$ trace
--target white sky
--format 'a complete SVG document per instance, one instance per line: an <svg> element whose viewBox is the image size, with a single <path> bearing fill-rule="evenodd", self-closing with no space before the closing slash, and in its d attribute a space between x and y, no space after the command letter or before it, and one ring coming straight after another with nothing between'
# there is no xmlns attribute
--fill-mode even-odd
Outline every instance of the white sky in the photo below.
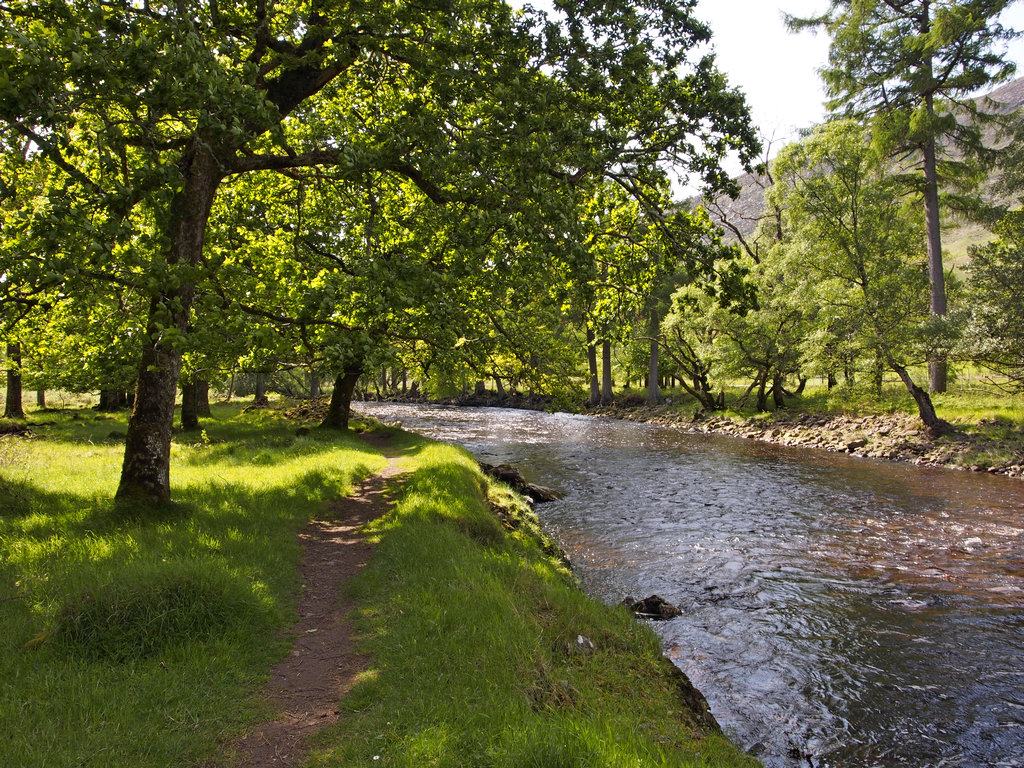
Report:
<svg viewBox="0 0 1024 768"><path fill-rule="evenodd" d="M827 9L827 0L698 0L696 15L711 26L718 67L729 77L730 82L746 94L755 123L766 140L772 140L772 153L793 138L798 130L820 122L824 116L824 95L817 70L827 61L828 37L823 33L788 33L782 19L783 11L798 16L811 16ZM1003 25L1024 31L1024 2L1015 2L1003 16ZM1008 57L1017 63L1018 76L1024 76L1024 40L1013 40Z"/></svg>

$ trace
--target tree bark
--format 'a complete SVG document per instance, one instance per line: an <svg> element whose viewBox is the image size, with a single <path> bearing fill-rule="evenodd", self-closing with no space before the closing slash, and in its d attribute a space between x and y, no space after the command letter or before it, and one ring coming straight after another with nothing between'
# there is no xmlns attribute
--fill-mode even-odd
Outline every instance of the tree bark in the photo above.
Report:
<svg viewBox="0 0 1024 768"><path fill-rule="evenodd" d="M320 426L324 427L344 430L348 428L350 412L350 406L354 390L363 372L359 369L353 369L337 375L327 414Z"/></svg>
<svg viewBox="0 0 1024 768"><path fill-rule="evenodd" d="M181 428L185 431L193 431L199 429L200 426L198 414L198 388L197 383L193 380L190 380L181 382Z"/></svg>
<svg viewBox="0 0 1024 768"><path fill-rule="evenodd" d="M611 349L611 341L605 340L602 344L602 372L601 405L610 405L613 400L613 387L612 372Z"/></svg>
<svg viewBox="0 0 1024 768"><path fill-rule="evenodd" d="M46 408L46 393L44 389L38 389L36 392L36 403L39 408L44 409Z"/></svg>
<svg viewBox="0 0 1024 768"><path fill-rule="evenodd" d="M181 363L181 352L165 340L164 330L168 321L181 334L185 334L194 298L195 283L193 277L159 290L151 299L132 412L129 419L121 477L116 495L117 499L138 499L154 503L170 501L170 452L177 384ZM170 247L165 257L169 266L198 266L201 262L207 221L223 173L206 140L197 136L179 164L184 182L171 203L165 230Z"/></svg>
<svg viewBox="0 0 1024 768"><path fill-rule="evenodd" d="M254 405L259 406L266 406L270 404L266 393L266 377L264 371L257 371L255 377L255 384Z"/></svg>
<svg viewBox="0 0 1024 768"><path fill-rule="evenodd" d="M661 397L658 382L659 355L660 347L658 339L652 335L650 343L649 365L647 379L647 405L658 405L661 401Z"/></svg>
<svg viewBox="0 0 1024 768"><path fill-rule="evenodd" d="M952 425L937 416L928 392L914 383L907 369L890 361L890 364L899 376L916 403L919 415L926 428L928 435L934 438L953 430Z"/></svg>
<svg viewBox="0 0 1024 768"><path fill-rule="evenodd" d="M196 411L198 416L210 418L212 414L210 407L209 395L210 389L210 384L209 380L203 379L196 380Z"/></svg>
<svg viewBox="0 0 1024 768"><path fill-rule="evenodd" d="M497 395L500 400L504 400L507 396L502 380L498 377L494 377L496 388Z"/></svg>
<svg viewBox="0 0 1024 768"><path fill-rule="evenodd" d="M757 385L756 408L758 412L768 412L767 401L767 395L766 390L768 374L767 371L760 371L757 377Z"/></svg>
<svg viewBox="0 0 1024 768"><path fill-rule="evenodd" d="M319 374L315 371L310 371L309 375L310 389L310 393L309 397L311 400L320 397L321 391Z"/></svg>
<svg viewBox="0 0 1024 768"><path fill-rule="evenodd" d="M782 376L777 375L773 377L771 391L774 405L776 409L780 409L785 408L784 389L784 380Z"/></svg>
<svg viewBox="0 0 1024 768"><path fill-rule="evenodd" d="M99 402L96 409L101 412L114 412L122 408L123 393L119 390L106 388L107 389L101 389Z"/></svg>
<svg viewBox="0 0 1024 768"><path fill-rule="evenodd" d="M7 385L4 418L21 419L25 418L23 403L23 391L21 369L22 362L21 353L21 347L19 342L8 342L7 347L7 373L6 380Z"/></svg>
<svg viewBox="0 0 1024 768"><path fill-rule="evenodd" d="M925 214L927 234L927 252L930 290L930 312L933 317L943 317L947 311L947 304L942 255L935 141L928 141L922 148L925 181L924 198ZM944 353L929 359L929 385L932 392L943 393L947 388L947 363ZM929 114L933 112L932 101L930 95L926 101Z"/></svg>
<svg viewBox="0 0 1024 768"><path fill-rule="evenodd" d="M587 332L587 355L590 378L590 396L588 402L590 406L594 406L600 403L600 388L598 374L597 353L595 336L592 330L588 327Z"/></svg>

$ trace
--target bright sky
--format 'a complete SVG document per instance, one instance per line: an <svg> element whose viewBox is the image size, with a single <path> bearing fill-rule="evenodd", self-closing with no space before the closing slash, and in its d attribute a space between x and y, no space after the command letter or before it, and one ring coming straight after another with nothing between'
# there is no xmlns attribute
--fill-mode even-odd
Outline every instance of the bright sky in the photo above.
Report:
<svg viewBox="0 0 1024 768"><path fill-rule="evenodd" d="M746 94L754 120L765 138L772 141L774 151L793 138L798 130L820 122L824 116L824 95L817 70L827 61L828 37L823 33L788 33L782 19L783 11L796 16L811 16L828 8L827 0L698 0L697 17L710 24L719 69L726 73L731 83ZM1003 24L1024 31L1024 2L1015 2L1003 17ZM1019 76L1024 76L1024 39L1012 42L1008 57L1017 63Z"/></svg>

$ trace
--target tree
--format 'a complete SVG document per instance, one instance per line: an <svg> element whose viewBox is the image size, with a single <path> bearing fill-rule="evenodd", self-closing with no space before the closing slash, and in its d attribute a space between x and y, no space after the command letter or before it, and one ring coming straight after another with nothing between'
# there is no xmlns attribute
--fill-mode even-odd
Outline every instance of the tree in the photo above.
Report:
<svg viewBox="0 0 1024 768"><path fill-rule="evenodd" d="M899 377L916 403L921 420L933 436L948 430L950 425L937 417L928 392L915 383L908 369L912 363L928 358L933 337L924 300L921 246L917 219L905 204L900 181L891 175L884 156L871 146L865 129L854 121L832 121L817 128L807 139L787 146L776 158L772 167L776 182L768 196L783 212L784 238L775 248L771 259L780 262L783 272L804 277L797 301L820 308L819 323L834 318L847 328L856 329L861 348L879 356Z"/></svg>
<svg viewBox="0 0 1024 768"><path fill-rule="evenodd" d="M1013 390L1024 391L1024 212L1016 211L1009 214L996 228L997 239L985 245L972 247L967 290L969 302L967 329L965 336L966 354L973 360L1007 377Z"/></svg>
<svg viewBox="0 0 1024 768"><path fill-rule="evenodd" d="M23 394L21 365L22 363L20 343L16 341L12 342L8 341L6 348L6 392L4 418L21 419L25 418L22 399Z"/></svg>
<svg viewBox="0 0 1024 768"><path fill-rule="evenodd" d="M44 272L61 284L75 275L123 272L146 291L148 310L118 497L168 500L170 437L181 358L200 284L212 274L206 243L211 215L225 181L248 173L326 167L348 182L376 172L403 179L434 205L499 210L508 200L555 200L589 174L607 176L640 199L662 182L669 162L715 186L729 184L718 161L733 147L748 157L754 140L741 96L730 89L709 58L687 65L687 52L708 39L708 30L692 18L690 5L657 0L563 7L550 18L520 13L495 0L345 6L314 0L279 2L86 2L79 0L12 1L0 7L0 115L7 143L16 136L49 162L54 174L45 192L46 204L25 212L27 239L46 259Z"/></svg>
<svg viewBox="0 0 1024 768"><path fill-rule="evenodd" d="M998 115L986 115L969 96L985 87L1011 78L1016 66L999 55L996 46L1018 34L1003 27L996 19L1013 0L831 0L828 10L818 18L786 18L791 28L824 28L831 37L829 63L822 71L832 112L871 121L876 140L896 153L917 152L919 167L913 186L923 197L928 261L930 312L936 319L947 315L947 300L942 258L940 222L940 192L971 192L982 178L978 170L994 160L982 141L982 123ZM939 353L930 363L930 389L935 392L945 392L947 375L945 353ZM971 201L947 193L945 203L970 207Z"/></svg>

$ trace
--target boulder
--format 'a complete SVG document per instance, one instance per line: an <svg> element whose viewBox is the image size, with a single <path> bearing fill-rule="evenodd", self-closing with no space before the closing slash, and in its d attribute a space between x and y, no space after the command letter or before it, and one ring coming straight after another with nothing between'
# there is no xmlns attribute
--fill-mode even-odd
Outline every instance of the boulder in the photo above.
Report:
<svg viewBox="0 0 1024 768"><path fill-rule="evenodd" d="M544 503L554 501L563 498L561 494L553 489L527 482L518 469L508 464L495 465L479 462L479 466L485 474L510 486L517 492L525 496L535 503Z"/></svg>
<svg viewBox="0 0 1024 768"><path fill-rule="evenodd" d="M652 595L641 600L637 600L629 596L623 599L622 603L636 615L645 618L650 618L663 620L682 615L681 609L669 603L657 595Z"/></svg>

